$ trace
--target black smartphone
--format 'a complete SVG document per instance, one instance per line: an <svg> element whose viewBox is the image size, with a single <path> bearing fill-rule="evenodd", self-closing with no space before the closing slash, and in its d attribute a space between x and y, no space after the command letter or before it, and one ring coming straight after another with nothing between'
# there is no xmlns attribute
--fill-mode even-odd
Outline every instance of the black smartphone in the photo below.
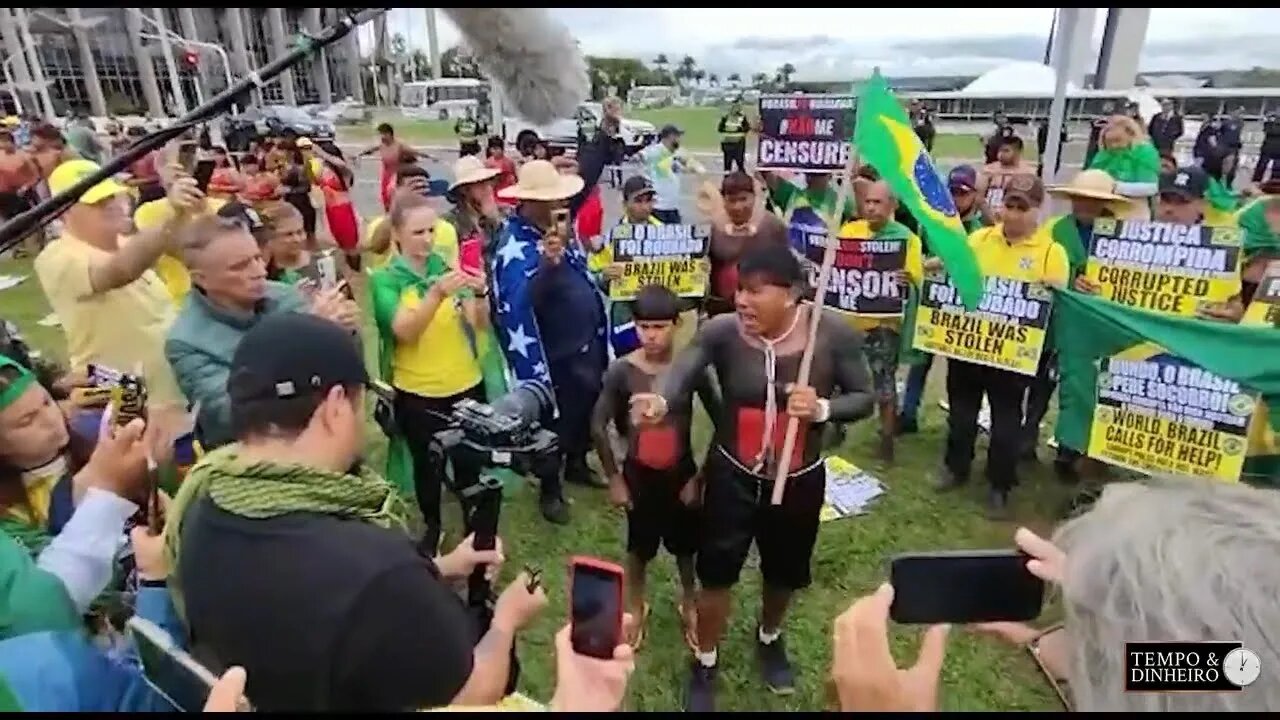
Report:
<svg viewBox="0 0 1280 720"><path fill-rule="evenodd" d="M571 605L571 642L575 653L596 658L612 659L616 648L622 641L623 595L623 570L620 566L594 558L580 556L572 558L570 565L571 577L570 601Z"/></svg>
<svg viewBox="0 0 1280 720"><path fill-rule="evenodd" d="M894 589L894 599L890 611L891 620L903 624L968 623L1004 621L1029 621L1039 616L1043 605L1044 583L1026 568L1030 556L1015 550L977 550L906 554L895 556L890 562L890 581Z"/></svg>
<svg viewBox="0 0 1280 720"><path fill-rule="evenodd" d="M133 616L127 623L129 634L138 653L145 681L180 712L202 712L211 690L219 678L177 646L168 633L158 626L138 616Z"/></svg>
<svg viewBox="0 0 1280 720"><path fill-rule="evenodd" d="M193 173L195 169L197 160L198 146L197 142L187 141L180 144L178 149L176 161L185 173Z"/></svg>
<svg viewBox="0 0 1280 720"><path fill-rule="evenodd" d="M216 168L216 162L210 158L205 160L199 160L196 164L192 174L197 184L198 188L202 193L207 192L208 186Z"/></svg>

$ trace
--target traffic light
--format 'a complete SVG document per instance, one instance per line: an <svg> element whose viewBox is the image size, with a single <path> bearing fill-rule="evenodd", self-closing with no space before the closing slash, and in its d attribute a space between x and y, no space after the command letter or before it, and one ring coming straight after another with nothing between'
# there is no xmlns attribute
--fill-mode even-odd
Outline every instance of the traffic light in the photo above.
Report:
<svg viewBox="0 0 1280 720"><path fill-rule="evenodd" d="M183 61L186 67L194 69L199 65L199 55L197 51L192 49L185 49L183 56Z"/></svg>

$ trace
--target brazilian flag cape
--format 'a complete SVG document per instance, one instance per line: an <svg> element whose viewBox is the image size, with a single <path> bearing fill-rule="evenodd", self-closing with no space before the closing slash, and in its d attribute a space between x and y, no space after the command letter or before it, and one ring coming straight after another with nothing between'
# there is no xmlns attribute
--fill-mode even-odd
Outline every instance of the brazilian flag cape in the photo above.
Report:
<svg viewBox="0 0 1280 720"><path fill-rule="evenodd" d="M419 273L398 253L383 267L373 273L370 282L371 302L378 335L378 372L381 380L394 387L393 359L396 342L392 325L403 294L412 289L422 298L434 283L450 270L448 264L440 255L433 253L428 257L425 273ZM464 323L468 339L480 365L486 394L491 399L499 397L506 392L505 364L498 344L490 329L477 330ZM413 460L406 439L398 432L390 436L384 477L409 498L414 494ZM469 296L467 291L462 291L459 297Z"/></svg>

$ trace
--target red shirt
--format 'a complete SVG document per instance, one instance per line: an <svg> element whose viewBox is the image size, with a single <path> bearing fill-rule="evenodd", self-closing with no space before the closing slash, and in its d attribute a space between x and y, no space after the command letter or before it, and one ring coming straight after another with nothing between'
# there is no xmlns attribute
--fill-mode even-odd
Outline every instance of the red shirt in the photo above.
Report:
<svg viewBox="0 0 1280 720"><path fill-rule="evenodd" d="M505 155L497 158L490 157L485 160L485 167L498 170L500 173L496 179L495 192L516 184L517 180L515 163ZM499 196L498 200L499 204L515 205L517 201L513 199L504 199Z"/></svg>

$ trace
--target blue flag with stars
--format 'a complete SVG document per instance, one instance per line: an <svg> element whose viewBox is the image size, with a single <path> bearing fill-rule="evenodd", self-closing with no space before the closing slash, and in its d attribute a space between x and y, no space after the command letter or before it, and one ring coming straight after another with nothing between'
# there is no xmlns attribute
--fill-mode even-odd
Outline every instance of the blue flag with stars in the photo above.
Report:
<svg viewBox="0 0 1280 720"><path fill-rule="evenodd" d="M538 271L540 257L539 244L542 234L538 228L517 215L510 215L499 231L490 269L497 336L509 366L517 382L536 381L551 383L550 373L529 289L530 283ZM577 242L567 242L563 261L593 284L585 255Z"/></svg>

